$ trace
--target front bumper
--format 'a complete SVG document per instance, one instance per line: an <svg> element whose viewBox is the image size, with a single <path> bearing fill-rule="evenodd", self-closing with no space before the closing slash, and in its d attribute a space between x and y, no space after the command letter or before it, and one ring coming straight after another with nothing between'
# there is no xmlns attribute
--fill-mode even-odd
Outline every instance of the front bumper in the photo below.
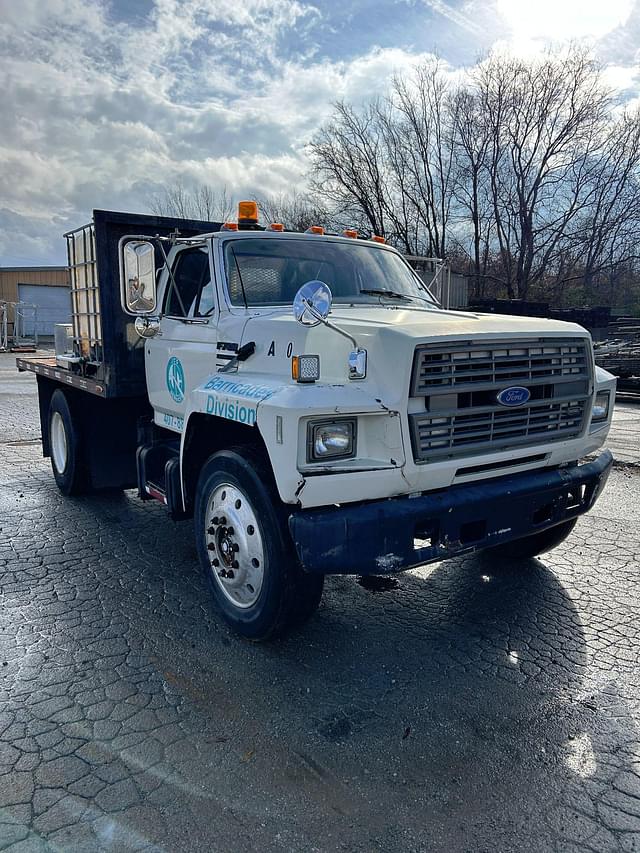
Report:
<svg viewBox="0 0 640 853"><path fill-rule="evenodd" d="M612 453L605 451L594 461L566 468L538 470L476 483L457 485L442 491L410 497L398 497L356 504L294 512L289 519L289 527L299 559L307 572L327 574L388 574L453 556L462 552L484 548L526 536L573 518L591 509L607 480L613 461Z"/></svg>

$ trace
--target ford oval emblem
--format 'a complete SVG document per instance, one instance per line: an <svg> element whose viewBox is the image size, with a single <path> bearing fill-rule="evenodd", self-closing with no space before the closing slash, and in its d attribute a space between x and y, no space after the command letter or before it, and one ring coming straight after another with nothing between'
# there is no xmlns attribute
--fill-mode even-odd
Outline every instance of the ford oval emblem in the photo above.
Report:
<svg viewBox="0 0 640 853"><path fill-rule="evenodd" d="M502 406L514 407L522 405L530 399L530 393L529 389L519 386L513 386L503 390L497 394L497 400Z"/></svg>

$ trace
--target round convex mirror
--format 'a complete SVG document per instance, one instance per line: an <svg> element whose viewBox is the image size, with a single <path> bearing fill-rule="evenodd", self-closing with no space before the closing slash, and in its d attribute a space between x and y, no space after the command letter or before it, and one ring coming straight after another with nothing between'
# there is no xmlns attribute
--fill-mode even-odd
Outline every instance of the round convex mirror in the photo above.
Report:
<svg viewBox="0 0 640 853"><path fill-rule="evenodd" d="M297 321L307 326L315 326L326 319L331 309L332 301L331 290L327 284L319 280L311 280L300 287L293 301L293 312Z"/></svg>

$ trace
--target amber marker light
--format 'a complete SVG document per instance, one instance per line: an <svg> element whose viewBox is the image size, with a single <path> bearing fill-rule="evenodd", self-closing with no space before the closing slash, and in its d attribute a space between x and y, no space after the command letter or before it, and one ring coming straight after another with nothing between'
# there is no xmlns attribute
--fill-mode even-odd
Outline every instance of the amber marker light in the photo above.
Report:
<svg viewBox="0 0 640 853"><path fill-rule="evenodd" d="M345 229L343 232L343 236L348 238L357 239L358 235L358 231L354 229Z"/></svg>
<svg viewBox="0 0 640 853"><path fill-rule="evenodd" d="M305 233L307 233L319 235L323 235L325 232L324 233L324 228L321 226L315 225L311 225L306 231Z"/></svg>
<svg viewBox="0 0 640 853"><path fill-rule="evenodd" d="M240 201L238 204L238 222L241 222L245 224L257 224L259 215L258 212L258 204L254 201Z"/></svg>
<svg viewBox="0 0 640 853"><path fill-rule="evenodd" d="M238 229L238 224L234 222L228 222L224 223L221 230L226 231L237 231Z"/></svg>
<svg viewBox="0 0 640 853"><path fill-rule="evenodd" d="M311 383L317 381L320 377L320 359L318 355L293 355L291 363L291 367L292 379L299 383Z"/></svg>
<svg viewBox="0 0 640 853"><path fill-rule="evenodd" d="M283 232L284 230L284 225L281 223L272 223L268 226L267 230L279 232Z"/></svg>
<svg viewBox="0 0 640 853"><path fill-rule="evenodd" d="M384 237L376 235L372 235L371 240L378 243L382 244L386 244L386 240Z"/></svg>

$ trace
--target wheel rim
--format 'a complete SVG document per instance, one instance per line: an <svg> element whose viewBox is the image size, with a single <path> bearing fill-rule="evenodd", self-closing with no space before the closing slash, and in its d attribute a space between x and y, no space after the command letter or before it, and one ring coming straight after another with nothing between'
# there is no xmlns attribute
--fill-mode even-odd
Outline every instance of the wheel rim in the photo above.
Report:
<svg viewBox="0 0 640 853"><path fill-rule="evenodd" d="M205 517L205 539L213 577L226 598L237 608L246 609L255 604L262 588L264 577L264 546L259 524L251 503L244 492L234 485L224 483L216 487L210 496Z"/></svg>
<svg viewBox="0 0 640 853"><path fill-rule="evenodd" d="M51 420L50 439L52 457L54 465L58 473L62 474L66 467L68 455L68 450L67 437L64 422L59 412L54 412Z"/></svg>

